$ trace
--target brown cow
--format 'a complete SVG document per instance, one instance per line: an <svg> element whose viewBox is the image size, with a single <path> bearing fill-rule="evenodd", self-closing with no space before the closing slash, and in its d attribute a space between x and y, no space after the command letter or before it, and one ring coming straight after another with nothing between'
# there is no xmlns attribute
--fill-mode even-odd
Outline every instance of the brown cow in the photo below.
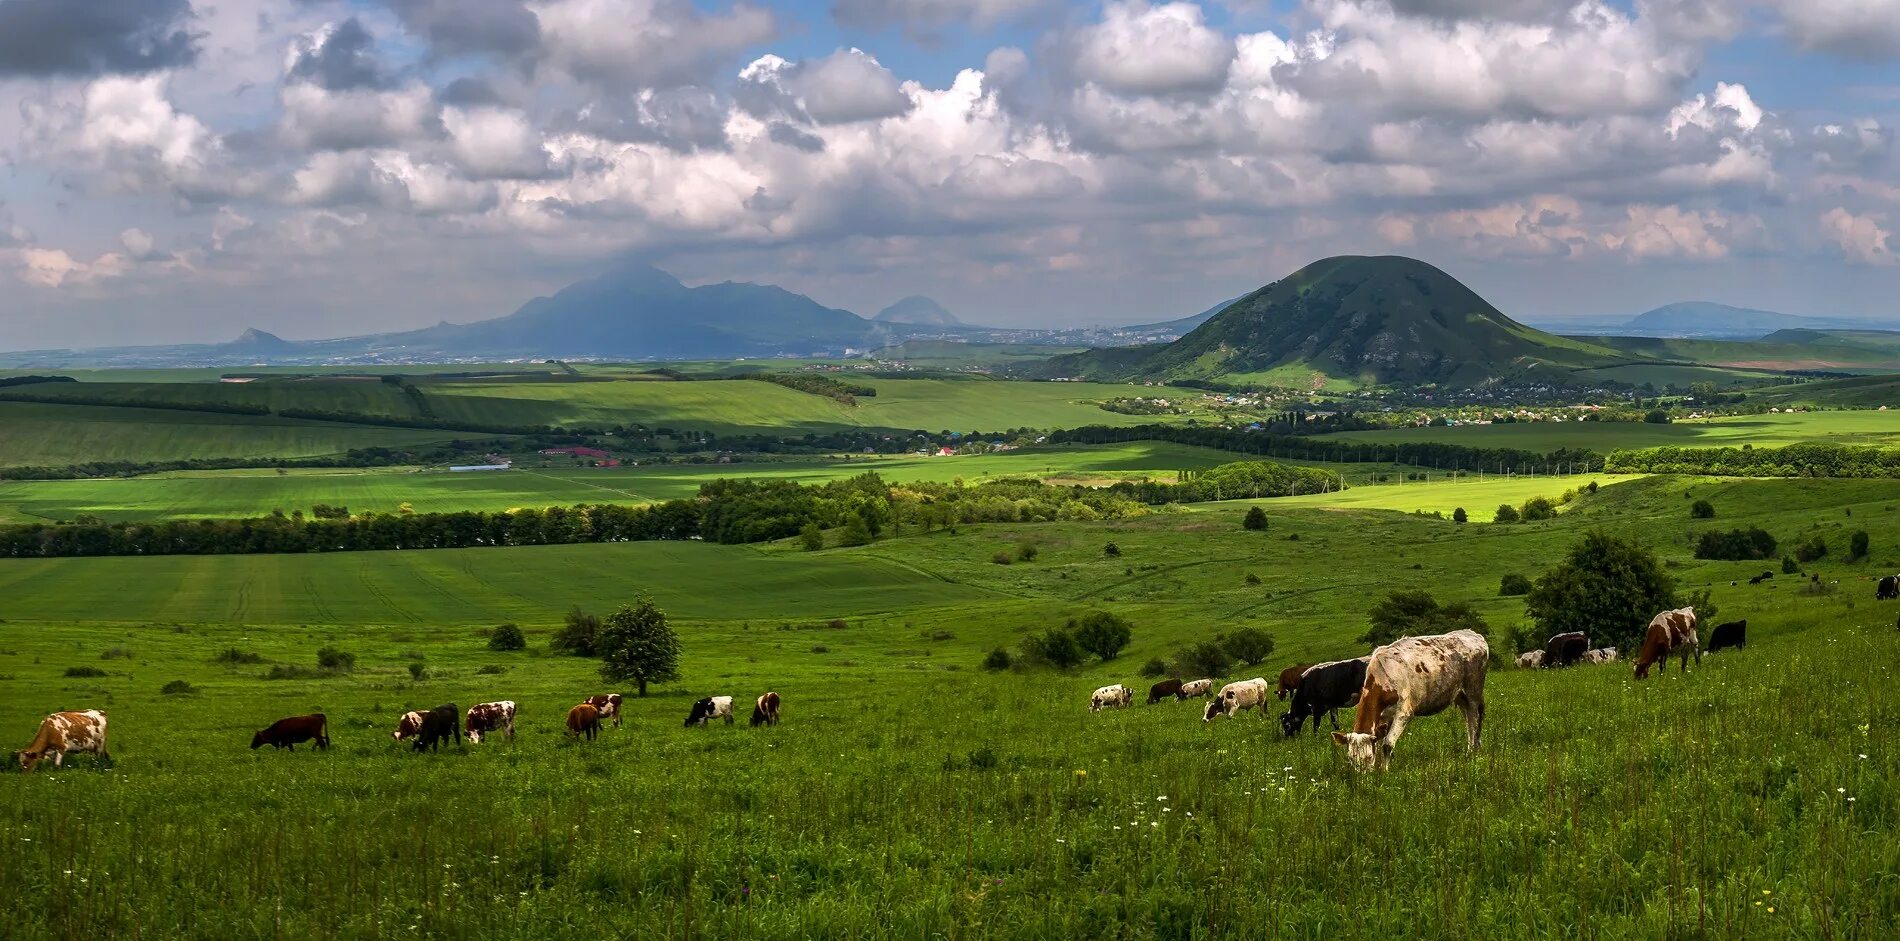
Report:
<svg viewBox="0 0 1900 941"><path fill-rule="evenodd" d="M775 691L769 691L756 699L755 709L751 716L750 724L755 727L762 725L769 725L774 726L778 724L781 698Z"/></svg>
<svg viewBox="0 0 1900 941"><path fill-rule="evenodd" d="M394 740L400 742L406 739L420 734L424 720L424 713L420 711L409 711L401 715L397 729L391 734Z"/></svg>
<svg viewBox="0 0 1900 941"><path fill-rule="evenodd" d="M596 737L601 727L601 714L599 709L590 702L583 702L570 709L566 718L567 729L578 738L583 737L591 741Z"/></svg>
<svg viewBox="0 0 1900 941"><path fill-rule="evenodd" d="M1692 606L1658 613L1649 624L1635 665L1635 679L1646 679L1651 665L1662 663L1659 673L1666 671L1666 661L1672 655L1680 655L1680 672L1686 672L1692 652L1698 668L1701 654L1697 632L1697 618Z"/></svg>
<svg viewBox="0 0 1900 941"><path fill-rule="evenodd" d="M591 696L586 702L595 707L602 722L611 719L614 727L619 728L621 724L622 695L617 693Z"/></svg>
<svg viewBox="0 0 1900 941"><path fill-rule="evenodd" d="M287 748L294 752L295 744L314 740L317 748L327 749L331 745L327 732L327 717L321 713L279 719L267 728L255 733L250 747L254 750L267 744L278 749Z"/></svg>
<svg viewBox="0 0 1900 941"><path fill-rule="evenodd" d="M25 750L13 753L22 771L31 771L41 761L50 755L56 767L63 766L63 758L66 753L90 752L100 759L108 758L106 747L107 717L103 710L87 710L81 711L52 713L43 719L32 742Z"/></svg>
<svg viewBox="0 0 1900 941"><path fill-rule="evenodd" d="M479 744L486 733L500 731L512 742L514 738L514 722L516 715L516 704L512 701L503 701L477 704L468 709L465 719L465 733L470 743Z"/></svg>
<svg viewBox="0 0 1900 941"><path fill-rule="evenodd" d="M1276 692L1276 698L1283 701L1287 699L1288 695L1296 691L1299 687L1303 674L1315 664L1309 663L1300 663L1284 669L1279 676Z"/></svg>

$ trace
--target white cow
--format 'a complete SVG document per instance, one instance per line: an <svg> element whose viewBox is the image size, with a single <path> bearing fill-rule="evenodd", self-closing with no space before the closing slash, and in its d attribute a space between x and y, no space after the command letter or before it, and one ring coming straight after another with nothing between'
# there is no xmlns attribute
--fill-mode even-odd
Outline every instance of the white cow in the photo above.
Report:
<svg viewBox="0 0 1900 941"><path fill-rule="evenodd" d="M1522 653L1516 659L1515 664L1517 668L1532 669L1541 667L1544 656L1544 651L1540 649Z"/></svg>
<svg viewBox="0 0 1900 941"><path fill-rule="evenodd" d="M1251 679L1225 684L1208 704L1204 712L1204 721L1208 721L1217 716L1231 717L1241 711L1259 706L1264 717L1266 710L1263 705L1271 694L1272 687L1265 678L1257 677Z"/></svg>
<svg viewBox="0 0 1900 941"><path fill-rule="evenodd" d="M1603 664L1615 662L1619 657L1616 647L1608 647L1587 651L1584 656L1584 662L1592 664Z"/></svg>
<svg viewBox="0 0 1900 941"><path fill-rule="evenodd" d="M1133 695L1133 690L1123 684L1116 684L1096 689L1091 696L1090 711L1095 712L1105 708L1122 708L1130 705Z"/></svg>
<svg viewBox="0 0 1900 941"><path fill-rule="evenodd" d="M1346 747L1351 762L1358 770L1383 770L1411 718L1434 715L1456 704L1466 718L1469 750L1475 752L1479 746L1484 710L1483 690L1490 654L1485 638L1469 629L1447 634L1404 638L1376 649L1371 655L1351 733L1332 732L1335 742Z"/></svg>
<svg viewBox="0 0 1900 941"><path fill-rule="evenodd" d="M1182 683L1180 695L1183 699L1191 697L1206 696L1212 691L1213 679L1198 679Z"/></svg>
<svg viewBox="0 0 1900 941"><path fill-rule="evenodd" d="M688 718L685 722L685 727L704 726L714 719L723 718L728 725L733 724L733 697L729 695L702 698L694 703Z"/></svg>

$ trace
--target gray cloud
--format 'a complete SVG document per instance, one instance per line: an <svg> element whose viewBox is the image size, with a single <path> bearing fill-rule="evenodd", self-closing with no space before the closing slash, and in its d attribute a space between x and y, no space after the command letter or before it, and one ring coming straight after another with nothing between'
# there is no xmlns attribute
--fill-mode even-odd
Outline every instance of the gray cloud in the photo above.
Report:
<svg viewBox="0 0 1900 941"><path fill-rule="evenodd" d="M535 51L541 38L537 17L518 0L389 0L390 5L409 32L427 40L439 55L483 53L509 58L526 56Z"/></svg>
<svg viewBox="0 0 1900 941"><path fill-rule="evenodd" d="M187 28L192 16L188 0L0 0L0 78L17 76L90 75L106 73L138 73L190 65L198 59L198 36Z"/></svg>
<svg viewBox="0 0 1900 941"><path fill-rule="evenodd" d="M375 40L357 17L327 26L313 35L299 40L286 75L286 81L309 83L330 91L345 91L360 88L376 89L389 87L394 82L377 57Z"/></svg>

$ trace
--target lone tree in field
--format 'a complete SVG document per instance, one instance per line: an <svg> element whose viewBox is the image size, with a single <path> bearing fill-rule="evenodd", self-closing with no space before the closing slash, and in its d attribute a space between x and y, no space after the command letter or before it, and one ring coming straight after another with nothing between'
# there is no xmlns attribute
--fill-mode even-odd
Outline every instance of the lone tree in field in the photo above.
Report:
<svg viewBox="0 0 1900 941"><path fill-rule="evenodd" d="M1084 615L1074 633L1075 639L1082 649L1105 661L1112 660L1131 641L1132 629L1126 620L1112 613L1097 611Z"/></svg>
<svg viewBox="0 0 1900 941"><path fill-rule="evenodd" d="M599 652L603 661L602 676L610 682L634 681L639 696L646 696L649 683L676 681L678 677L678 666L681 649L678 637L668 623L665 614L648 598L643 598L636 605L623 606L602 623L598 642Z"/></svg>
<svg viewBox="0 0 1900 941"><path fill-rule="evenodd" d="M489 649L497 651L518 651L526 648L527 644L524 634L518 626L512 623L507 623L498 626L491 632L488 644Z"/></svg>
<svg viewBox="0 0 1900 941"><path fill-rule="evenodd" d="M1453 521L1458 524L1465 524L1468 520L1468 515L1466 511L1463 507L1456 507L1452 515Z"/></svg>
<svg viewBox="0 0 1900 941"><path fill-rule="evenodd" d="M1715 511L1713 506L1707 499L1697 500L1692 504L1690 514L1693 519L1710 519L1715 517Z"/></svg>
<svg viewBox="0 0 1900 941"><path fill-rule="evenodd" d="M1252 627L1243 627L1226 636L1223 640L1224 649L1235 658L1251 666L1257 666L1271 656L1275 648L1275 641L1271 634Z"/></svg>
<svg viewBox="0 0 1900 941"><path fill-rule="evenodd" d="M1564 560L1538 578L1526 600L1528 615L1538 622L1545 636L1572 631L1586 631L1592 647L1613 646L1632 651L1640 646L1647 624L1657 613L1677 607L1676 583L1664 570L1653 551L1599 530L1590 532L1568 552Z"/></svg>
<svg viewBox="0 0 1900 941"><path fill-rule="evenodd" d="M1268 519L1264 511L1261 507L1256 506L1249 509L1243 520L1243 525L1246 530L1253 531L1265 531L1268 527Z"/></svg>

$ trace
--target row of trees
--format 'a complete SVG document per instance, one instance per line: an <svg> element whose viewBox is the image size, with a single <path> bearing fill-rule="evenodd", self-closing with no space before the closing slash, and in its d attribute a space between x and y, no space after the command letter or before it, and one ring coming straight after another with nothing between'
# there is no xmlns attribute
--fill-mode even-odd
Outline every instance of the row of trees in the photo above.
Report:
<svg viewBox="0 0 1900 941"><path fill-rule="evenodd" d="M1319 436L1282 435L1206 426L1150 424L1127 427L1092 426L1051 432L1048 440L1058 443L1102 444L1144 440L1156 440L1273 457L1340 463L1397 463L1456 470L1529 473L1592 472L1604 470L1604 456L1585 449L1559 449L1548 453L1506 448L1482 448L1431 442L1375 442Z"/></svg>
<svg viewBox="0 0 1900 941"><path fill-rule="evenodd" d="M1878 478L1900 477L1900 449L1829 444L1798 444L1777 448L1730 447L1708 448L1667 447L1613 450L1605 460L1605 470L1619 473L1657 473L1760 477Z"/></svg>

